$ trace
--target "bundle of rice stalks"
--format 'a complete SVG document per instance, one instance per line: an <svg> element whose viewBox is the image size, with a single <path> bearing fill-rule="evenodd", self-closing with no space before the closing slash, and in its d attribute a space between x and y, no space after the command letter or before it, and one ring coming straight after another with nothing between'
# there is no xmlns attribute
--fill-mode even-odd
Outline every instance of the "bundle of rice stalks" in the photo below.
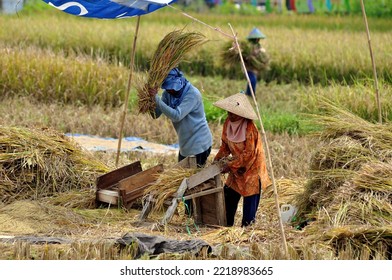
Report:
<svg viewBox="0 0 392 280"><path fill-rule="evenodd" d="M387 195L392 195L392 162L371 162L362 166L362 167L353 179L353 183L359 190L364 191L368 191L374 193L379 193Z"/></svg>
<svg viewBox="0 0 392 280"><path fill-rule="evenodd" d="M343 186L348 186L352 179L365 164L377 162L385 162L391 159L392 143L392 126L389 124L372 124L326 100L321 100L320 105L324 113L317 115L310 115L314 123L323 129L316 135L326 143L312 157L310 169L310 177L305 189L304 193L297 197L296 200L301 212L308 212L322 208L328 207L335 195L339 195L337 188L341 193Z"/></svg>
<svg viewBox="0 0 392 280"><path fill-rule="evenodd" d="M345 258L350 259L390 259L392 255L392 227L388 225L379 227L367 226L361 226L363 227L353 226L337 227L330 230L326 231L322 238L332 244L338 254L342 255L348 251L351 253ZM344 259L341 255L339 259Z"/></svg>
<svg viewBox="0 0 392 280"><path fill-rule="evenodd" d="M265 71L269 69L269 57L266 52L256 50L254 45L247 41L240 41L239 44L244 61L245 65L247 69L252 69L261 72ZM221 59L224 65L232 68L238 66L241 62L237 47L233 47L232 41L228 41L223 47L224 48L221 54Z"/></svg>
<svg viewBox="0 0 392 280"><path fill-rule="evenodd" d="M365 165L357 172L354 175L350 181L348 181L337 190L331 204L323 210L319 216L319 221L324 224L333 226L352 225L363 225L382 226L386 224L392 224L392 190L391 185L392 171L392 167L391 163L373 162Z"/></svg>
<svg viewBox="0 0 392 280"><path fill-rule="evenodd" d="M367 121L359 117L344 109L333 104L332 101L321 99L319 107L323 111L321 114L309 115L311 122L321 128L320 132L315 136L319 136L322 139L335 139L344 136L348 137L359 142L363 147L367 149L379 159L383 161L386 158L390 158L392 153L392 127L391 123L375 124Z"/></svg>
<svg viewBox="0 0 392 280"><path fill-rule="evenodd" d="M197 32L183 32L183 30L176 30L167 34L160 42L152 58L149 71L147 73L146 77L142 78L136 84L136 88L138 95L138 105L140 113L149 113L155 109L155 103L152 96L149 93L148 88L159 88L170 71L172 69L178 66L178 65L184 58L187 53L193 49L207 42L205 36Z"/></svg>
<svg viewBox="0 0 392 280"><path fill-rule="evenodd" d="M158 176L156 182L145 190L145 195L152 194L155 201L153 207L152 212L159 212L163 210L164 206L164 202L168 200L170 201L173 197L182 183L183 179L188 178L197 172L197 169L173 168L157 175Z"/></svg>
<svg viewBox="0 0 392 280"><path fill-rule="evenodd" d="M77 144L58 132L48 129L32 129L0 126L0 193L1 201L5 203L20 199L35 199L75 189L90 189L94 187L96 177L110 170L105 164L96 159L90 154L82 150Z"/></svg>
<svg viewBox="0 0 392 280"><path fill-rule="evenodd" d="M312 216L317 220L306 228L306 232L314 235L316 239L321 239L332 244L336 251L341 251L353 258L363 258L364 247L368 258L374 258L375 254L385 255L385 248L391 249L391 239L390 230L383 227L392 223L392 168L391 161L392 139L392 128L390 124L372 124L330 103L324 102L325 115L316 116L315 122L325 129L318 134L323 140L330 140L329 144L327 144L318 151L312 160L310 178L304 192L296 198L300 216ZM327 234L320 235L320 231ZM380 252L380 246L384 249Z"/></svg>

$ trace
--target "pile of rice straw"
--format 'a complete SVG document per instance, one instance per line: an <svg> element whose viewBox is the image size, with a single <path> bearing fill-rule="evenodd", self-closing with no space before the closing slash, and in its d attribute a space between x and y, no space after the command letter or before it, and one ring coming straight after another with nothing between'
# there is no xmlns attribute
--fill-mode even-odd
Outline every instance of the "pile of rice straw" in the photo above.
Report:
<svg viewBox="0 0 392 280"><path fill-rule="evenodd" d="M207 42L205 36L197 32L185 32L182 30L176 30L167 34L160 42L152 58L149 71L144 75L135 76L139 80L135 83L138 96L138 103L139 113L149 113L155 110L155 102L147 89L152 88L159 88L167 76L171 69L177 67L187 53L193 49Z"/></svg>
<svg viewBox="0 0 392 280"><path fill-rule="evenodd" d="M325 115L314 115L314 122L324 129L318 135L325 145L315 152L311 161L310 177L303 193L294 198L299 209L299 217L317 219L314 223L305 228L307 232L333 244L338 250L350 248L357 257L366 254L373 257L392 253L392 127L391 123L375 124L366 121L328 102L323 102L326 110Z"/></svg>
<svg viewBox="0 0 392 280"><path fill-rule="evenodd" d="M247 69L252 69L261 72L265 71L269 69L269 55L265 52L260 52L258 56L252 55L253 47L251 43L247 41L240 41L239 44L241 50L245 65ZM223 50L221 54L221 58L224 65L230 67L235 67L239 65L241 61L238 52L236 48L232 46L232 42L231 41L224 45Z"/></svg>
<svg viewBox="0 0 392 280"><path fill-rule="evenodd" d="M55 131L48 129L31 129L25 128L0 126L0 192L1 202L8 204L13 201L23 199L36 199L54 195L52 194L63 193L72 190L90 190L94 187L97 176L109 171L108 167L65 136Z"/></svg>

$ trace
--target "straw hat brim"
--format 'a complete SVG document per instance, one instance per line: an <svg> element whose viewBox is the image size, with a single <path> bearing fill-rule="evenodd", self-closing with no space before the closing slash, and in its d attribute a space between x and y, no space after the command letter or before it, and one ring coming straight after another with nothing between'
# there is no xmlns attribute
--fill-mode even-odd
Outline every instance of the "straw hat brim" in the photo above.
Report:
<svg viewBox="0 0 392 280"><path fill-rule="evenodd" d="M250 102L248 97L243 93L238 93L234 95L233 95L221 100L215 102L215 103L212 104L217 107L225 110L232 113L247 119L256 120L258 119L257 115L254 110Z"/></svg>

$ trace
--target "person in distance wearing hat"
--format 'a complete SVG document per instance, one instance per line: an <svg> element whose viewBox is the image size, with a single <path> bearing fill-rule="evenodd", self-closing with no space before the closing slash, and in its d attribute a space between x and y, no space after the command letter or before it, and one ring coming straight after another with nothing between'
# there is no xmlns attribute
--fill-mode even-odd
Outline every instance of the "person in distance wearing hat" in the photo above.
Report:
<svg viewBox="0 0 392 280"><path fill-rule="evenodd" d="M223 126L220 148L213 161L221 163L222 173L229 173L224 188L227 225L234 226L234 219L241 196L243 197L243 209L242 226L247 226L251 224L255 221L257 211L262 190L271 184L267 170L261 136L253 121L258 118L249 100L248 96L242 93L238 93L222 100L215 102L213 106L226 110L228 114Z"/></svg>
<svg viewBox="0 0 392 280"><path fill-rule="evenodd" d="M265 39L266 37L258 28L254 27L251 31L247 37L248 42L251 44L251 50L249 54L244 57L244 61L247 68L247 73L254 93L256 93L256 86L258 78L259 72L262 70L252 66L251 60L256 60L263 63L263 67L267 70L269 62L269 57L268 57L265 49L261 46L260 41L261 39ZM252 97L251 89L248 84L245 94Z"/></svg>

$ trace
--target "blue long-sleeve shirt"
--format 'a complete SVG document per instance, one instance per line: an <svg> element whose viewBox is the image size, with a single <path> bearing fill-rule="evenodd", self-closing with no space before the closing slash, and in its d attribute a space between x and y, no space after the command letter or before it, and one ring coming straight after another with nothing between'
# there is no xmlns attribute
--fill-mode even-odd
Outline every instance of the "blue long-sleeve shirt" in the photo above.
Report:
<svg viewBox="0 0 392 280"><path fill-rule="evenodd" d="M207 122L204 110L204 107L201 94L197 88L190 84L186 91L182 93L184 96L182 101L176 108L172 108L167 104L171 104L175 97L171 96L166 90L162 93L162 99L157 94L155 98L156 103L155 116L157 119L162 113L171 120L178 136L180 153L184 157L198 154L204 152L212 146L212 135Z"/></svg>

